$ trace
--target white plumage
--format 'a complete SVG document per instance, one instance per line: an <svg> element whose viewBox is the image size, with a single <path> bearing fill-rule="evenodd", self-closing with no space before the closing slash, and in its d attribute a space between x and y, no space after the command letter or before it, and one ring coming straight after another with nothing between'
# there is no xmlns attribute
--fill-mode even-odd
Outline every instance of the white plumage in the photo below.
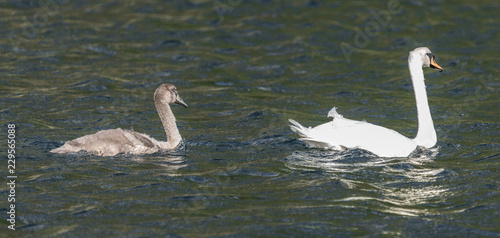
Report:
<svg viewBox="0 0 500 238"><path fill-rule="evenodd" d="M291 119L291 129L299 135L301 140L305 142L309 147L334 150L361 149L369 151L380 157L406 157L419 146L430 148L436 144L437 138L429 108L425 87L423 71L422 67L432 67L442 71L443 69L434 61L434 57L429 49L425 47L420 47L410 52L408 62L416 99L419 126L417 136L413 139L408 138L393 130L361 121L350 120L345 118L337 112L335 106L328 114L329 117L334 117L332 121L320 125L313 128L308 128L304 127L299 123Z"/></svg>

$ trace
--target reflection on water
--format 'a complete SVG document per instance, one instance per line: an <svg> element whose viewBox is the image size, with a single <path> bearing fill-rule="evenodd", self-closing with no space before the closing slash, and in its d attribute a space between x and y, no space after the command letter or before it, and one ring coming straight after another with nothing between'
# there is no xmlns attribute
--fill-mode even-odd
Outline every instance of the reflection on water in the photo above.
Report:
<svg viewBox="0 0 500 238"><path fill-rule="evenodd" d="M164 168L165 174L166 175L173 176L177 175L176 171L187 166L187 164L185 160L182 156L170 156L166 155L168 156L149 157L139 156L135 156L130 159L137 162L144 162L151 163L155 164Z"/></svg>
<svg viewBox="0 0 500 238"><path fill-rule="evenodd" d="M362 150L349 150L345 151L323 150L319 150L297 151L292 153L287 159L290 167L298 166L303 167L320 168L327 171L340 172L355 172L358 170L372 167L376 167L392 165L400 163L403 161L410 164L419 165L432 161L438 153L439 147L424 150L419 148L407 158L385 158L377 157L370 153Z"/></svg>
<svg viewBox="0 0 500 238"><path fill-rule="evenodd" d="M436 209L431 205L444 202L450 194L445 186L435 185L438 180L443 179L444 168L438 168L432 163L439 149L434 149L416 152L409 158L380 158L363 151L357 150L344 151L342 152L315 150L295 152L286 159L288 167L295 170L307 170L314 171L319 169L328 173L332 178L340 181L345 187L354 191L356 195L333 200L333 204L341 206L356 206L370 202L366 209L374 209L382 212L407 216L412 216L438 214L442 212L440 208ZM371 176L377 173L376 178L370 177L358 176L368 171ZM360 189L362 193L357 193ZM459 212L463 210L455 210Z"/></svg>

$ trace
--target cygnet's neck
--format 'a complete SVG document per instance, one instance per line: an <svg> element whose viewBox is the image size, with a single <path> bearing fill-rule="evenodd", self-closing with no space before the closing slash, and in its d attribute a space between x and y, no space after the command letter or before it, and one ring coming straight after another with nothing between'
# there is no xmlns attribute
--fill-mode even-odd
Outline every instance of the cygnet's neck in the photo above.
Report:
<svg viewBox="0 0 500 238"><path fill-rule="evenodd" d="M434 146L437 142L437 138L428 102L426 90L424 74L422 66L422 62L416 57L410 57L409 62L409 68L415 94L418 117L418 131L416 136L414 140L417 145L422 146L426 148L430 148Z"/></svg>
<svg viewBox="0 0 500 238"><path fill-rule="evenodd" d="M182 138L180 134L176 124L176 120L173 114L169 105L165 103L155 101L155 105L158 113L163 125L166 135L167 139L167 143L161 143L162 149L168 150L173 149L181 142Z"/></svg>

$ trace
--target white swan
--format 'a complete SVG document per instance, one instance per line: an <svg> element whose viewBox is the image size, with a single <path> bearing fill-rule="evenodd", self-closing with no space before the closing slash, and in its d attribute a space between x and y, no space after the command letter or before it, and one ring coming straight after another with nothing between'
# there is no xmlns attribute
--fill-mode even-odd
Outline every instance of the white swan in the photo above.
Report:
<svg viewBox="0 0 500 238"><path fill-rule="evenodd" d="M437 138L428 103L424 79L423 67L431 67L443 72L443 70L435 61L435 57L427 47L421 47L409 52L408 63L415 94L418 117L418 131L416 137L412 139L406 137L393 130L389 129L362 121L357 121L344 118L342 115L338 114L335 107L328 113L328 117L333 117L333 121L311 128L306 128L294 120L290 119L292 131L296 132L309 147L337 150L342 150L358 148L369 151L380 157L407 157L419 146L430 148L436 144Z"/></svg>
<svg viewBox="0 0 500 238"><path fill-rule="evenodd" d="M77 152L81 150L89 151L101 156L113 156L120 153L143 154L149 154L161 151L174 149L183 140L177 127L175 118L170 108L169 104L174 103L187 107L187 104L182 100L178 94L175 86L171 84L162 84L156 90L154 94L154 100L156 108L163 125L167 138L167 142L158 141L147 135L136 132L132 130L116 129L103 130L93 134L84 136L67 142L61 147L51 150L52 153L62 153Z"/></svg>

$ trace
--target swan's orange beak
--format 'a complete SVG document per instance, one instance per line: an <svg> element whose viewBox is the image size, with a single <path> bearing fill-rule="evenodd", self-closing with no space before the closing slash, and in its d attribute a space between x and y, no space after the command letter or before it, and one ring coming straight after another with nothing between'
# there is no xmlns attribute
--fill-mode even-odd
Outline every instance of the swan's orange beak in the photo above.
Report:
<svg viewBox="0 0 500 238"><path fill-rule="evenodd" d="M431 57L430 58L431 62L430 63L430 67L433 68L437 69L440 72L444 71L443 70L443 68L438 65L435 61L434 59L435 57L433 56Z"/></svg>

